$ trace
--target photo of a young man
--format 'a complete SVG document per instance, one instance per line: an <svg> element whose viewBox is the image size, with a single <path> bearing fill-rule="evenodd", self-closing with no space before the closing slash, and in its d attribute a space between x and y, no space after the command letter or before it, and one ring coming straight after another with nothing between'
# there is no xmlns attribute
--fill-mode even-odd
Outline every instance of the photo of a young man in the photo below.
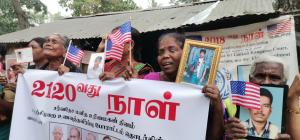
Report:
<svg viewBox="0 0 300 140"><path fill-rule="evenodd" d="M260 89L260 93L261 109L259 110L251 109L249 110L250 118L242 123L247 128L248 132L248 136L258 137L262 138L275 139L278 134L279 132L280 134L280 129L275 124L268 120L272 112L273 95L272 95L270 91L264 88L262 88Z"/></svg>
<svg viewBox="0 0 300 140"><path fill-rule="evenodd" d="M214 51L210 49L204 48L191 47L191 48L188 59L183 77L183 80L184 82L200 86L201 87L207 84L211 68L212 63L212 59Z"/></svg>

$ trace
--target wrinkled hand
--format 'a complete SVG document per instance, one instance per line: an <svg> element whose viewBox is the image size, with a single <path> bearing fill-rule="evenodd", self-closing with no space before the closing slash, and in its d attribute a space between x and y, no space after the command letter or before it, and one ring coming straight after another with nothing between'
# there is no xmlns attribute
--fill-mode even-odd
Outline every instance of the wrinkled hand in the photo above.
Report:
<svg viewBox="0 0 300 140"><path fill-rule="evenodd" d="M115 74L112 72L104 72L99 75L99 80L103 81L107 80L111 80L115 78Z"/></svg>
<svg viewBox="0 0 300 140"><path fill-rule="evenodd" d="M70 68L69 68L62 64L63 65L60 65L58 69L58 73L60 76L64 74L65 73L70 71Z"/></svg>
<svg viewBox="0 0 300 140"><path fill-rule="evenodd" d="M133 73L134 69L133 71L132 67L128 66L127 65L126 70L122 75L123 78L127 81L131 80L129 79L132 78Z"/></svg>
<svg viewBox="0 0 300 140"><path fill-rule="evenodd" d="M207 85L203 87L202 92L203 92L205 96L209 97L213 103L216 103L221 102L220 96L219 93L220 93L218 87L214 85Z"/></svg>
<svg viewBox="0 0 300 140"><path fill-rule="evenodd" d="M122 76L125 80L130 80L130 78L138 78L138 73L135 71L133 67L129 66L128 67L127 65L126 70Z"/></svg>
<svg viewBox="0 0 300 140"><path fill-rule="evenodd" d="M293 82L291 86L290 87L288 96L291 97L299 97L300 95L300 74L297 74L295 77Z"/></svg>
<svg viewBox="0 0 300 140"><path fill-rule="evenodd" d="M225 133L227 137L227 138L232 139L241 139L246 137L247 135L247 131L246 127L242 124L241 123L239 119L238 118L230 117L225 124Z"/></svg>
<svg viewBox="0 0 300 140"><path fill-rule="evenodd" d="M278 138L277 136L276 140L290 140L291 139L289 134L278 134Z"/></svg>

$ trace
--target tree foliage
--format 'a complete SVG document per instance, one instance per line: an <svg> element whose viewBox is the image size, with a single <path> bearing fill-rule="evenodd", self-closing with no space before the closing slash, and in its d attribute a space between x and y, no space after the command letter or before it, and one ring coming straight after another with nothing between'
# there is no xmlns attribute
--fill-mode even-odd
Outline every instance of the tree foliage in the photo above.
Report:
<svg viewBox="0 0 300 140"><path fill-rule="evenodd" d="M3 34L16 31L17 30L22 29L19 22L17 13L16 12L13 4L13 0L1 0L0 3L0 35ZM20 4L21 10L25 12L26 17L29 22L30 26L34 26L35 25L43 22L47 14L47 7L39 0L20 0L14 2L17 2Z"/></svg>
<svg viewBox="0 0 300 140"><path fill-rule="evenodd" d="M94 14L106 12L124 11L127 10L138 9L138 6L132 1L134 0L59 0L59 4L63 7L68 8L65 10L69 10L73 11L72 16L81 16Z"/></svg>

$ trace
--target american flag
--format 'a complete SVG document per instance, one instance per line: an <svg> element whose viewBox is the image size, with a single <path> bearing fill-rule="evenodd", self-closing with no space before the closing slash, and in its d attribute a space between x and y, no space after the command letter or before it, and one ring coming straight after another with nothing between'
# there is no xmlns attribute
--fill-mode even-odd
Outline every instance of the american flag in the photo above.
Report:
<svg viewBox="0 0 300 140"><path fill-rule="evenodd" d="M123 53L124 45L126 43L131 41L131 24L130 22L126 22L120 26L112 33L108 36L108 38L106 46L106 59L114 59L120 61L121 61Z"/></svg>
<svg viewBox="0 0 300 140"><path fill-rule="evenodd" d="M287 33L291 32L291 30L292 24L290 19L288 19L276 24L272 24L267 26L268 35L271 37L277 35L284 34L282 33Z"/></svg>
<svg viewBox="0 0 300 140"><path fill-rule="evenodd" d="M82 57L83 59L84 53L84 52L75 46L71 44L68 48L68 53L67 51L66 57L67 59L75 64L80 64Z"/></svg>
<svg viewBox="0 0 300 140"><path fill-rule="evenodd" d="M259 110L261 106L260 99L260 86L249 82L239 81L230 81L231 88L232 102L237 105L250 109L257 109Z"/></svg>

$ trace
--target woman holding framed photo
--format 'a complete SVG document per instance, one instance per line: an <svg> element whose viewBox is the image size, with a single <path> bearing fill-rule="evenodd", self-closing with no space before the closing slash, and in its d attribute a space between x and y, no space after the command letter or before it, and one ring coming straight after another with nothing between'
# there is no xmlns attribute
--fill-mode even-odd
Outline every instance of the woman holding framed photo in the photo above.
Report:
<svg viewBox="0 0 300 140"><path fill-rule="evenodd" d="M152 72L145 76L144 79L153 80L164 81L175 82L181 58L183 52L183 48L185 37L178 33L168 33L161 36L158 41L158 55L157 60L161 70L160 72ZM202 89L203 94L211 99L211 104L210 108L209 115L206 138L209 139L221 139L224 131L223 116L223 111L221 101L219 94L219 90L216 85L205 85Z"/></svg>

